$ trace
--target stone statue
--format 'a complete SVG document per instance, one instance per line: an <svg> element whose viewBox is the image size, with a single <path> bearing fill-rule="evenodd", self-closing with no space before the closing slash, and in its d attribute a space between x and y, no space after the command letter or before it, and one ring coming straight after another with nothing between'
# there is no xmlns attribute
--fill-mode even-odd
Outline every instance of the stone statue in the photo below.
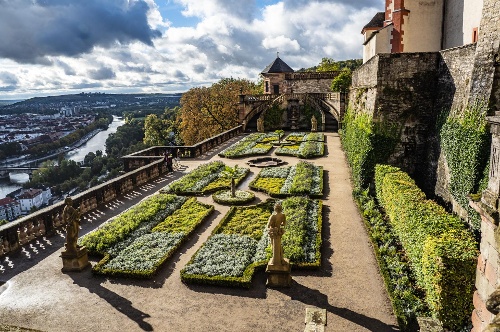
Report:
<svg viewBox="0 0 500 332"><path fill-rule="evenodd" d="M260 132L264 132L264 120L262 116L260 116L257 120L257 131Z"/></svg>
<svg viewBox="0 0 500 332"><path fill-rule="evenodd" d="M77 242L79 229L80 219L80 215L79 211L72 206L74 201L68 196L65 200L66 205L63 211L63 219L66 224L66 230L67 234L65 248L66 246L66 253L71 254L77 254L78 250Z"/></svg>
<svg viewBox="0 0 500 332"><path fill-rule="evenodd" d="M274 207L274 212L269 218L267 226L269 230L269 235L271 240L272 250L273 255L269 262L270 265L285 265L286 263L283 256L283 249L281 243L281 239L284 232L284 228L286 224L286 216L282 212L282 207L280 203L276 203Z"/></svg>
<svg viewBox="0 0 500 332"><path fill-rule="evenodd" d="M317 120L315 116L313 115L311 119L311 132L316 132L317 130Z"/></svg>

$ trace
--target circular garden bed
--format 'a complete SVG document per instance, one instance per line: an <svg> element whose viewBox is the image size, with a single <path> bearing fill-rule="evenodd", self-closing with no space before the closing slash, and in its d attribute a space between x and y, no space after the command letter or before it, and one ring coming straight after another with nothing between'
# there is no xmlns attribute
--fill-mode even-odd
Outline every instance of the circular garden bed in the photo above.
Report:
<svg viewBox="0 0 500 332"><path fill-rule="evenodd" d="M273 157L261 157L259 158L252 159L247 162L248 166L253 166L261 168L266 167L275 167L280 166L287 163L279 158Z"/></svg>

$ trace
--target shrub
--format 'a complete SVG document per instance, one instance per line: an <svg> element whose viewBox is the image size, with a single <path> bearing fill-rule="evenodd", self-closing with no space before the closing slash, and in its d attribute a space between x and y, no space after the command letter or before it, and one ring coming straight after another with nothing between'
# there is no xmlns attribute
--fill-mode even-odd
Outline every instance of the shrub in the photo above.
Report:
<svg viewBox="0 0 500 332"><path fill-rule="evenodd" d="M474 272L478 253L472 235L466 232L463 224L459 218L448 213L440 206L434 202L426 199L425 196L408 175L396 168L377 166L375 172L377 197L383 206L390 221L403 246L408 257L418 285L426 291L426 301L433 315L442 320L446 327L455 329L463 326L469 318L472 307L472 293L474 282Z"/></svg>

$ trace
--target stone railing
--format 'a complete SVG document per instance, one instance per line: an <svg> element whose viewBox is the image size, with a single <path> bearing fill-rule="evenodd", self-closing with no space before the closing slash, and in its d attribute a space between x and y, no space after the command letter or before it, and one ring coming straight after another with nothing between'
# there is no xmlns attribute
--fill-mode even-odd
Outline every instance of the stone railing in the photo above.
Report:
<svg viewBox="0 0 500 332"><path fill-rule="evenodd" d="M242 126L239 126L192 146L166 146L154 147L123 157L125 169L128 169L126 174L94 187L72 197L74 207L79 208L82 215L94 210L103 205L134 190L138 187L167 173L167 169L163 159L163 154L166 149L173 151L173 149L179 150L183 157L191 158L199 156L242 132ZM62 218L62 213L65 206L64 202L59 202L47 207L26 216L8 223L0 227L0 257L14 251L19 250L22 245L46 235L54 234L57 229L61 229L65 224Z"/></svg>
<svg viewBox="0 0 500 332"><path fill-rule="evenodd" d="M183 158L196 158L202 155L208 151L218 146L243 132L243 126L240 125L220 134L210 138L191 146L156 146L122 157L124 165L124 170L127 172L144 166L154 161L163 156L166 151L168 151L173 154L177 154Z"/></svg>
<svg viewBox="0 0 500 332"><path fill-rule="evenodd" d="M338 76L340 72L341 71L330 71L328 72L304 72L286 73L285 76L285 80L300 80L319 79L332 79Z"/></svg>

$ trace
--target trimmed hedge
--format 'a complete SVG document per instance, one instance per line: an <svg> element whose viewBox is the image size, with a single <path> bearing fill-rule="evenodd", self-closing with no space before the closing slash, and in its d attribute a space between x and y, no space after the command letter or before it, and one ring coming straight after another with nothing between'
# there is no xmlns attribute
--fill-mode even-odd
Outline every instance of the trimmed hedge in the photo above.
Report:
<svg viewBox="0 0 500 332"><path fill-rule="evenodd" d="M408 175L396 168L378 164L375 168L375 181L377 197L384 209L395 232L398 236L408 257L418 285L426 291L426 301L433 316L441 320L446 328L457 329L462 327L469 319L472 308L472 296L474 288L475 269L478 252L476 243L471 234L467 233L464 225L459 218L446 212L443 208L433 201L426 199L425 195Z"/></svg>
<svg viewBox="0 0 500 332"><path fill-rule="evenodd" d="M401 331L414 331L417 324L417 317L422 316L422 317L429 316L428 309L424 301L423 291L415 287L415 281L401 245L390 224L383 216L373 197L369 196L368 189L363 191L355 191L353 195L362 213L363 220L374 248L376 258L383 278L392 303L393 310L398 322Z"/></svg>

